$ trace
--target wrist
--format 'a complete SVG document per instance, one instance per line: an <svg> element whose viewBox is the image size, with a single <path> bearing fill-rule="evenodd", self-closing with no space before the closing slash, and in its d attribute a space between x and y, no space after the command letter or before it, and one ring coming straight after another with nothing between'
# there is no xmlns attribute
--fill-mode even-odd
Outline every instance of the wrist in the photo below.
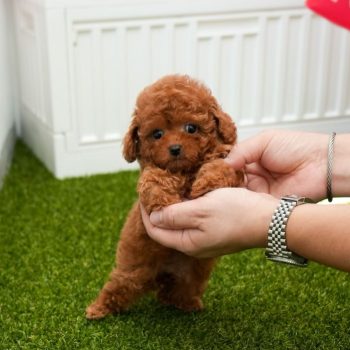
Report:
<svg viewBox="0 0 350 350"><path fill-rule="evenodd" d="M253 226L250 233L250 240L247 244L248 248L265 248L267 245L267 238L269 226L274 212L277 207L279 203L279 200L272 196L263 194L259 194L261 197L257 204L256 208L253 209L256 215L252 220Z"/></svg>
<svg viewBox="0 0 350 350"><path fill-rule="evenodd" d="M349 196L350 194L350 134L337 134L335 139L334 148L334 159L332 175L332 192L335 197Z"/></svg>

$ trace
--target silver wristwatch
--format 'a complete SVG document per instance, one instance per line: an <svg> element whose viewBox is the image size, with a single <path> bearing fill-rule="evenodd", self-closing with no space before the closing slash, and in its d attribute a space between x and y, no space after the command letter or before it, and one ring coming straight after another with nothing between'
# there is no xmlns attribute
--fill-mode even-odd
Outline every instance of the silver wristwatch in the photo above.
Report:
<svg viewBox="0 0 350 350"><path fill-rule="evenodd" d="M268 231L268 242L265 254L267 259L276 262L280 262L303 267L307 266L307 259L292 252L288 249L286 235L286 230L287 222L292 211L297 205L314 202L312 200L304 197L298 197L294 195L290 195L281 198L280 204L274 212Z"/></svg>

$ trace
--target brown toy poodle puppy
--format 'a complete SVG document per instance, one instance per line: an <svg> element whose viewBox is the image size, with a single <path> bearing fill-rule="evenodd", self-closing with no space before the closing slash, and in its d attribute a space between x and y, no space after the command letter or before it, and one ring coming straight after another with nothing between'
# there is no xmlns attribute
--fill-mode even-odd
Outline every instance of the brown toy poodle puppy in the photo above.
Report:
<svg viewBox="0 0 350 350"><path fill-rule="evenodd" d="M225 114L209 90L201 83L187 76L171 75L163 78L144 89L138 97L134 114L128 131L124 139L124 157L129 163L138 160L141 170L138 186L139 199L132 208L122 231L117 250L116 267L97 298L86 310L86 318L91 319L99 319L111 313L118 313L127 309L137 298L150 291L155 291L160 302L174 306L185 311L195 311L203 308L202 297L216 259L197 259L160 245L149 238L144 227L140 212L140 201L148 212L188 199L193 199L220 187L235 187L242 183L243 176L241 172L236 172L223 161L236 140L236 128L230 117Z"/></svg>

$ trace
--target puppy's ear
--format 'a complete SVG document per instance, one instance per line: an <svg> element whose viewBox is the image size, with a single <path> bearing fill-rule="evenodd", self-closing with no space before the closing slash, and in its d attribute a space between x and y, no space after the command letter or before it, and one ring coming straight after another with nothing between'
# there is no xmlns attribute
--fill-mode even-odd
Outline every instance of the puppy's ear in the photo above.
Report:
<svg viewBox="0 0 350 350"><path fill-rule="evenodd" d="M217 104L212 110L217 127L217 132L219 137L225 145L226 144L231 144L231 145L235 144L237 136L236 130L236 126L235 124L229 115L224 112Z"/></svg>
<svg viewBox="0 0 350 350"><path fill-rule="evenodd" d="M138 128L138 127L135 116L134 116L126 134L124 137L123 142L123 155L125 159L129 162L132 162L136 160L138 152L139 145Z"/></svg>

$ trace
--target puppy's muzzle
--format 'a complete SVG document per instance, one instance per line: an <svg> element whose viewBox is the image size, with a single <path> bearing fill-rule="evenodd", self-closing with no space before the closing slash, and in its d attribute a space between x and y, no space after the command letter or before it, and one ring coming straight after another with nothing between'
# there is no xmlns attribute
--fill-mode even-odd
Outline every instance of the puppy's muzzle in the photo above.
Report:
<svg viewBox="0 0 350 350"><path fill-rule="evenodd" d="M181 145L177 144L169 146L169 151L170 155L176 157L180 155L181 153L181 147L182 149Z"/></svg>

